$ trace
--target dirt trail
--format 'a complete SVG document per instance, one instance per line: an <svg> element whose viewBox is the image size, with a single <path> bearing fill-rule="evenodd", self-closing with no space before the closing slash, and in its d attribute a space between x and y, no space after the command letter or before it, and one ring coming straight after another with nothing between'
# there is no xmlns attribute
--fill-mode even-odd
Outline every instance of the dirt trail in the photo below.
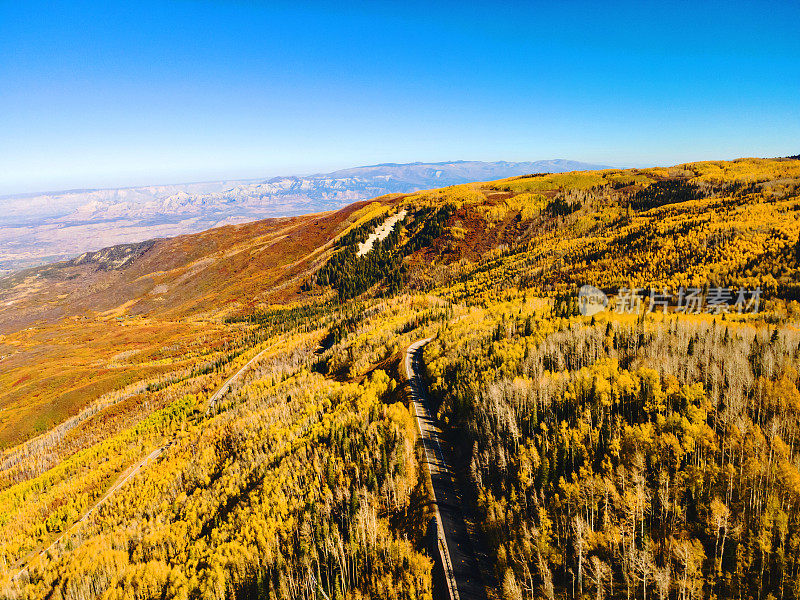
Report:
<svg viewBox="0 0 800 600"><path fill-rule="evenodd" d="M38 553L38 556L43 556L53 549L66 537L70 534L89 518L92 514L123 486L149 463L155 460L172 445L173 439L166 444L157 448L136 464L123 471L115 482L107 491L91 508L60 535L47 547ZM232 384L238 381L256 361L262 357L265 353L277 344L273 344L259 352L221 386L209 399L209 404L206 414L207 416L218 400L228 392ZM24 565L19 572L12 577L12 582L28 571L28 565L35 551L22 560L20 564Z"/></svg>

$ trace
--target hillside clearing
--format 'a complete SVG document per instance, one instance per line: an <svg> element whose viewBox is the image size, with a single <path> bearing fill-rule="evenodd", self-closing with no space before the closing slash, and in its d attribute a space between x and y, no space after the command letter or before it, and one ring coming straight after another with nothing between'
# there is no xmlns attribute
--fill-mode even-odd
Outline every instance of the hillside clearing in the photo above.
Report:
<svg viewBox="0 0 800 600"><path fill-rule="evenodd" d="M369 236L364 242L360 243L358 247L357 256L363 256L371 251L376 241L383 241L392 231L397 222L405 218L407 211L404 209L399 212L389 217L378 227Z"/></svg>

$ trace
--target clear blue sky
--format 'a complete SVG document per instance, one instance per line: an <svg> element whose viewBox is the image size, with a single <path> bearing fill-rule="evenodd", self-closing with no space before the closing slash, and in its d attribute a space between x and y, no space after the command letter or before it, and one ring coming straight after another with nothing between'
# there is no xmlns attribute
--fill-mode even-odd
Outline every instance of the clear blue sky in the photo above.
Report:
<svg viewBox="0 0 800 600"><path fill-rule="evenodd" d="M775 2L502 2L275 2L231 1L41 2L37 0L0 0L0 193L81 187L116 186L325 171L360 164L461 159L514 160L565 158L619 165L671 164L692 160L800 153L800 1Z"/></svg>

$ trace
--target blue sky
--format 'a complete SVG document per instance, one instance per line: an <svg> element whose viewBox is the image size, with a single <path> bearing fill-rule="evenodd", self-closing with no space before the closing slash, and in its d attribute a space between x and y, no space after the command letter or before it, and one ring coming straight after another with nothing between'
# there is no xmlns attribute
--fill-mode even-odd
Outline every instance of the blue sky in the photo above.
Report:
<svg viewBox="0 0 800 600"><path fill-rule="evenodd" d="M215 1L59 2L0 0L0 193L190 181L313 172L371 163L454 160L529 160L563 158L618 165L672 164L694 160L800 153L800 2L517 2L296 2Z"/></svg>

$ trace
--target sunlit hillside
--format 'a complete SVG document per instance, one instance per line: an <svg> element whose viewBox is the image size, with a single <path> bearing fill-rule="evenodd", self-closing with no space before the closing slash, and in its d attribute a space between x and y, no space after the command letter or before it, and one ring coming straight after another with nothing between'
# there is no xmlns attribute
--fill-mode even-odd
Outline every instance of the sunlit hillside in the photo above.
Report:
<svg viewBox="0 0 800 600"><path fill-rule="evenodd" d="M441 568L430 545L431 483L426 477L405 369L405 351L414 341L432 337L423 354L425 376L480 566L489 598L797 598L800 563L800 379L800 159L743 159L659 168L539 174L381 198L334 212L258 222L111 250L0 279L0 596L19 599L206 598L429 598L442 595ZM611 299L606 310L581 316L579 288L592 285ZM690 288L706 302L695 311L680 303ZM626 289L639 311L617 311ZM362 244L383 224L382 235L367 252ZM647 310L655 293L670 300ZM725 302L709 303L724 288ZM747 306L734 303L746 291Z"/></svg>

